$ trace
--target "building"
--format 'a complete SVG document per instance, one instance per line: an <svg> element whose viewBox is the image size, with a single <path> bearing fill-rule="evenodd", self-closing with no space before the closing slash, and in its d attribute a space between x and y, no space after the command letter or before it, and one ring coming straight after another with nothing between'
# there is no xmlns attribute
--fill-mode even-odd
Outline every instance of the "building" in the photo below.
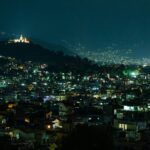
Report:
<svg viewBox="0 0 150 150"><path fill-rule="evenodd" d="M7 43L22 43L29 44L30 42L27 38L22 35L21 34L19 39L8 40L10 41Z"/></svg>

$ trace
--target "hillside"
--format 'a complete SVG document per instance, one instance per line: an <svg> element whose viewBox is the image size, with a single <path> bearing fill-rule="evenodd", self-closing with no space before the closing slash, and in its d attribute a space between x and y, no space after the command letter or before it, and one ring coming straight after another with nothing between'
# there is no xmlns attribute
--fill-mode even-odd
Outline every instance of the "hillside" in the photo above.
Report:
<svg viewBox="0 0 150 150"><path fill-rule="evenodd" d="M9 43L5 41L1 41L0 44L0 55L7 56L9 56L17 58L18 60L27 61L31 61L41 63L45 63L49 64L49 69L52 71L73 71L90 72L98 69L98 66L94 64L90 61L87 59L82 59L78 56L73 56L65 55L63 52L59 51L52 51L48 49L44 48L37 44L32 43L28 44L20 43Z"/></svg>

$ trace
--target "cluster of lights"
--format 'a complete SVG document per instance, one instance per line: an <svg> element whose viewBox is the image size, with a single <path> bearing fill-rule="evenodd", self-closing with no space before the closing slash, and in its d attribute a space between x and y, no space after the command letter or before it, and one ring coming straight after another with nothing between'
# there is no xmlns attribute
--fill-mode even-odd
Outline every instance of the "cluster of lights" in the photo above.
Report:
<svg viewBox="0 0 150 150"><path fill-rule="evenodd" d="M9 40L9 43L13 43L11 42L16 43L22 43L29 44L31 42L25 37L22 36L24 35L20 35L20 38L18 39Z"/></svg>
<svg viewBox="0 0 150 150"><path fill-rule="evenodd" d="M116 64L133 65L143 65L143 67L150 65L150 59L145 57L140 59L136 58L132 58L129 54L133 53L132 52L132 49L125 49L127 50L120 49L122 50L111 48L113 47L108 47L103 49L99 49L95 51L91 50L89 50L85 47L80 44L76 46L72 46L71 48L76 51L76 53L82 57L85 57L99 64L104 64L102 65L111 64Z"/></svg>

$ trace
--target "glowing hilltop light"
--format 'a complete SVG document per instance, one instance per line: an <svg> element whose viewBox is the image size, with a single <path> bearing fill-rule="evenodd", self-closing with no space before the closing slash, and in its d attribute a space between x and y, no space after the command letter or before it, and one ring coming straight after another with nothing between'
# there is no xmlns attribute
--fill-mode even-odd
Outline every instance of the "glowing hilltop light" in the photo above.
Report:
<svg viewBox="0 0 150 150"><path fill-rule="evenodd" d="M19 39L14 39L14 42L17 43L30 43L28 39L27 41L27 38L23 37L23 35L21 35Z"/></svg>
<svg viewBox="0 0 150 150"><path fill-rule="evenodd" d="M22 35L21 34L19 39L8 40L10 41L7 43L24 43L29 44L30 42L27 38Z"/></svg>

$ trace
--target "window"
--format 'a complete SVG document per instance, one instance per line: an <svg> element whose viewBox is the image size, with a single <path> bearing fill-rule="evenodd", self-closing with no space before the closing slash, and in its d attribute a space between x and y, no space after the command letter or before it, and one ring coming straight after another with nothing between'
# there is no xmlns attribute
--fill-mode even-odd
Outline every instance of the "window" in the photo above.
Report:
<svg viewBox="0 0 150 150"><path fill-rule="evenodd" d="M127 130L127 124L119 124L119 128L125 130Z"/></svg>

